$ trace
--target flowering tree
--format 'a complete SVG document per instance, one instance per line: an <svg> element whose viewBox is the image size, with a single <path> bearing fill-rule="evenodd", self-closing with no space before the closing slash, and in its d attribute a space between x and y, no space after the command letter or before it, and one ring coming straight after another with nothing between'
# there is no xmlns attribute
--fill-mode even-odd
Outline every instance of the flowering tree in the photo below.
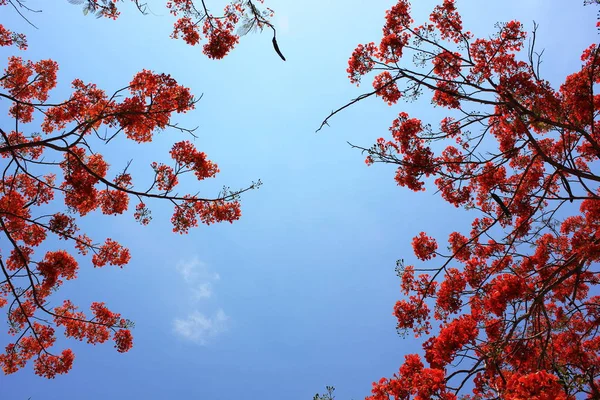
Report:
<svg viewBox="0 0 600 400"><path fill-rule="evenodd" d="M396 303L394 310L400 332L411 331L418 337L424 335L423 353L407 355L398 373L373 384L371 400L400 399L549 399L600 398L600 298L593 288L599 283L600 237L600 176L595 172L600 156L600 96L595 92L600 81L600 50L594 43L583 51L581 69L571 74L557 90L540 76L533 29L528 51L523 51L527 35L518 21L501 24L492 38L476 38L464 28L454 0L445 0L433 10L427 23L417 26L412 19L408 0L399 0L386 14L382 41L358 46L349 61L348 73L351 81L358 84L365 75L376 72L372 90L335 111L332 115L367 97L376 95L392 106L402 98L411 100L424 93L432 93L432 103L449 111L436 128L401 111L390 127L391 139L380 138L372 148L361 148L367 153L366 164L385 163L397 165L395 182L417 192L427 189L426 178L430 177L442 198L453 205L473 210L472 230L466 233L454 232L449 236L447 251L440 249L436 240L422 232L411 242L417 259L430 263L425 267L397 265L405 298ZM413 59L415 68L403 60Z"/></svg>
<svg viewBox="0 0 600 400"><path fill-rule="evenodd" d="M188 140L175 143L169 152L172 162L168 164L153 162L149 172L153 179L147 187L137 187L127 167L119 171L112 170L97 149L121 135L137 143L151 142L155 132L169 128L193 135L193 131L181 128L171 122L172 114L191 111L197 101L186 87L181 86L169 75L144 70L135 75L128 85L109 95L92 83L74 79L70 96L62 102L48 102L51 90L56 86L58 66L53 60L30 61L14 56L9 58L0 80L0 97L10 118L4 118L0 131L0 149L2 177L0 181L0 231L4 237L0 259L0 307L7 309L9 333L14 339L0 356L0 367L7 374L17 371L33 358L35 373L48 378L71 370L74 356L70 348L54 353L55 328L61 328L66 336L93 344L106 342L112 337L118 352L126 352L132 347L131 322L111 311L101 302L93 302L88 315L67 299L57 307L49 307L49 299L61 286L64 280L76 279L79 266L73 254L90 255L93 267L115 266L122 267L130 261L130 252L110 237L100 244L78 229L78 219L96 210L108 215L121 215L129 210L131 201L136 201L133 217L143 225L150 223L150 210L146 204L158 199L174 205L173 232L185 233L200 222L207 224L225 221L232 222L240 218L239 195L257 184L235 191L225 189L214 198L205 198L195 194L179 194L176 190L181 175L192 175L199 181L214 177L220 169ZM183 34L186 41L195 44L200 36L192 34L198 27L189 21L194 16L205 22L204 33L209 39L204 51L210 58L222 58L237 42L237 36L231 35L232 25L244 17L251 26L272 26L266 19L271 13L259 13L251 1L235 2L227 8L224 20L197 12L192 1L170 1L167 6L179 17L174 35ZM84 6L100 16L118 18L117 1L89 1ZM0 25L0 46L28 47L24 34L12 32ZM65 240L65 248L50 250L46 240L51 237ZM26 9L20 0L0 0L0 6L11 5L19 12Z"/></svg>
<svg viewBox="0 0 600 400"><path fill-rule="evenodd" d="M239 41L239 37L251 32L268 28L273 32L272 44L277 54L285 61L276 41L276 29L269 20L275 14L269 7L261 11L252 0L234 0L224 8L222 16L218 16L210 12L205 1L179 0L168 0L166 5L172 15L177 17L171 37L176 38L181 38L188 44L193 46L197 44L204 38L209 41L203 46L203 51L209 58L220 59L229 53ZM99 17L104 17L116 19L120 14L116 0L68 0L73 4L83 5L84 14L92 13ZM141 13L146 13L147 5L139 0L131 0ZM261 5L265 0L256 0Z"/></svg>

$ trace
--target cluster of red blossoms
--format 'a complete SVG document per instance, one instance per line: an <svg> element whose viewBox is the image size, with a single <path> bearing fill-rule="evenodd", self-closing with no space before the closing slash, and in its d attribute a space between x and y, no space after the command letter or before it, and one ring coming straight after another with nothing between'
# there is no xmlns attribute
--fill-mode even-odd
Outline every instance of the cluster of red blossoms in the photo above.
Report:
<svg viewBox="0 0 600 400"><path fill-rule="evenodd" d="M358 84L363 76L377 70L372 93L391 105L403 98L413 99L429 91L433 105L449 110L436 129L402 111L392 123L390 139L380 138L367 152L366 164L382 163L397 164L396 183L418 192L433 186L447 202L476 214L469 234L451 233L447 252L438 249L437 241L422 232L411 242L417 259L436 264L428 268L400 265L401 287L405 298L397 302L394 309L400 331L412 330L416 336L427 336L423 346L424 361L418 354L408 355L396 376L374 383L371 400L404 399L551 399L600 398L600 296L595 295L600 281L600 204L599 175L593 170L600 158L600 95L594 93L600 83L600 49L594 44L583 50L581 69L571 74L557 90L539 76L533 49L528 57L518 57L527 37L520 22L500 23L498 32L491 38L476 38L464 28L454 0L445 0L431 12L428 24L414 25L408 0L400 0L387 12L380 44L359 45L350 58L347 69L351 82ZM431 69L411 69L404 57Z"/></svg>
<svg viewBox="0 0 600 400"><path fill-rule="evenodd" d="M0 182L0 231L6 240L0 259L0 308L7 310L9 333L15 338L0 355L0 368L7 374L21 369L32 359L36 374L49 378L68 372L73 364L75 354L68 348L56 354L53 347L56 340L55 329L60 328L67 337L93 344L107 342L111 337L118 352L127 352L132 346L131 323L99 302L93 302L87 315L68 299L55 308L48 306L50 299L66 281L76 279L80 265L72 254L91 255L91 266L100 268L108 265L122 267L128 264L131 258L129 250L109 237L102 243L96 243L78 228L77 219L96 211L109 215L127 214L131 199L139 201L132 216L144 225L150 222L150 211L145 202L154 199L166 200L175 205L173 220L174 231L184 233L199 223L233 222L241 217L239 194L250 188L235 192L227 191L212 199L172 193L183 175L194 176L197 181L215 177L219 171L217 165L213 163L189 141L179 141L170 151L173 164L153 163L154 179L149 188L138 189L127 170L115 173L101 154L93 150L100 144L107 144L119 133L137 143L151 142L156 131L172 127L171 118L174 113L184 113L193 109L196 101L186 87L179 85L170 75L144 70L134 76L129 85L110 96L93 84L74 79L70 97L63 102L48 104L49 93L57 84L58 64L52 60L30 61L14 56L9 58L0 80L0 96L9 103L8 113L13 122L13 131L0 130L0 155L5 161ZM234 3L225 20L206 17L209 26L209 57L222 58L232 47L227 36L235 19L230 13L243 11L240 4ZM115 0L89 0L85 6L98 15L113 18L119 17ZM13 33L0 24L0 45L26 49L25 36ZM53 236L64 241L66 249L48 250L46 240ZM176 15L193 6L191 1L172 1ZM40 121L41 129L32 128L33 121ZM0 0L0 6L8 4L7 0ZM192 132L179 127L177 131Z"/></svg>
<svg viewBox="0 0 600 400"><path fill-rule="evenodd" d="M200 9L192 0L171 0L166 3L172 14L179 19L175 22L172 38L182 38L186 43L193 46L199 43L203 37L209 41L203 47L204 54L213 59L222 59L239 43L239 35L235 33L237 29L247 32L254 27L261 30L270 24L267 20L273 17L273 12L270 8L260 12L252 1L244 0L235 0L224 8L222 16L216 16L208 11L203 1ZM261 4L265 0L256 0Z"/></svg>

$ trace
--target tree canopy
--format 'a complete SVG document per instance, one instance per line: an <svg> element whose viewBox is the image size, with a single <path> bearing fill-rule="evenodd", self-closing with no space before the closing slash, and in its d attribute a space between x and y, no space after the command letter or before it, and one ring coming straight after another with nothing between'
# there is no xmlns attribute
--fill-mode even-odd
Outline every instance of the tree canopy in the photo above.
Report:
<svg viewBox="0 0 600 400"><path fill-rule="evenodd" d="M93 267L115 266L124 267L130 260L129 249L109 237L100 243L79 230L78 219L97 209L107 215L121 215L129 209L130 201L136 201L134 219L146 226L151 220L149 202L158 200L174 205L172 218L173 232L184 234L200 223L235 222L241 215L239 197L244 192L258 186L260 181L240 190L225 189L212 198L200 197L197 193L181 194L176 190L182 175L193 175L197 182L216 177L219 167L187 139L175 143L170 150L171 164L153 162L149 171L152 181L148 187L138 187L127 167L120 171L111 170L99 149L121 135L137 143L151 142L156 131L170 129L193 136L194 130L180 127L170 117L194 109L197 99L170 75L144 70L135 75L127 85L110 95L92 83L76 79L72 83L72 94L62 102L49 102L50 92L57 86L58 64L51 59L34 62L12 55L0 80L0 98L9 102L10 123L0 128L0 154L3 158L0 205L0 229L7 240L0 263L3 274L0 290L0 307L6 307L10 334L16 338L0 356L0 365L6 374L16 372L33 358L35 374L49 378L70 371L75 356L69 348L58 353L54 348L56 327L63 327L65 336L93 344L106 342L112 337L118 352L126 352L134 345L131 333L132 322L109 310L103 302L93 302L87 315L68 299L59 306L49 307L49 299L65 281L77 278L79 264L71 253L90 255ZM232 32L241 24L244 33L267 26L276 31L268 20L273 11L259 11L252 1L236 1L226 6L223 16L213 16L202 1L200 10L190 1L170 1L166 5L177 18L172 37L182 36L188 44L195 45L200 41L199 24L203 24L203 36L209 40L202 50L210 58L222 59L238 42L239 37ZM72 4L82 5L84 13L114 19L119 17L118 1L70 0ZM27 49L26 34L9 31L0 24L0 45ZM65 241L67 249L46 250L44 244L49 235ZM23 0L2 0L0 6L12 6L20 12L31 12ZM63 210L49 212L49 204L55 211L57 203L63 203ZM141 12L147 10L144 4L133 1Z"/></svg>
<svg viewBox="0 0 600 400"><path fill-rule="evenodd" d="M358 45L350 58L347 71L351 82L359 84L365 76L374 73L373 90L332 113L330 117L354 103L375 95L390 105L430 93L433 106L447 109L447 116L436 124L401 111L390 127L391 138L380 138L374 146L364 149L367 165L382 163L397 165L395 182L416 192L431 189L429 179L441 197L452 205L469 209L474 216L470 233L453 232L448 239L447 251L441 250L436 239L422 232L411 241L416 258L429 263L422 265L397 263L404 298L396 303L394 310L400 332L410 331L422 338L424 354L408 354L397 375L374 383L372 400L441 398L454 399L468 390L473 398L535 399L570 399L585 393L590 398L600 397L598 333L600 298L593 289L599 283L600 237L600 177L594 170L600 154L600 96L596 92L600 79L600 49L593 43L581 54L581 69L569 75L557 90L540 75L540 54L535 50L536 28L529 35L518 20L500 24L491 38L477 38L464 26L455 0L445 0L430 13L429 21L419 25L411 18L411 3L401 0L387 11L381 42Z"/></svg>
<svg viewBox="0 0 600 400"><path fill-rule="evenodd" d="M368 166L387 163L395 169L394 183L416 192L431 191L456 208L464 208L471 217L470 231L453 231L443 246L435 236L421 231L411 242L416 260L400 259L396 265L402 297L393 308L399 333L422 339L422 348L405 356L397 374L374 382L369 400L406 399L551 399L600 398L600 298L598 294L600 250L600 176L596 172L600 149L600 48L593 42L580 54L580 68L554 87L542 74L536 23L530 32L517 20L497 24L490 37L478 37L463 25L459 1L441 0L423 24L414 21L410 1L398 0L386 13L380 41L359 44L348 58L347 73L351 84L361 85L366 78L372 79L372 89L329 114L318 130L371 96L398 110L387 135L369 147L352 144ZM64 100L51 95L60 79L58 63L52 60L26 60L27 32L12 32L0 24L0 46L13 49L0 80L0 99L6 110L0 128L1 181L0 200L1 251L0 306L6 312L11 342L0 355L0 367L8 375L32 363L35 374L48 378L71 371L75 356L73 350L56 346L58 330L68 338L95 344L112 340L117 351L124 353L133 347L132 322L99 300L86 307L67 299L56 305L51 302L65 281L76 279L82 259L94 268L127 266L132 255L117 239L90 237L80 228L85 217L95 212L122 218L128 213L142 225L150 224L154 204L165 203L173 207L172 232L185 234L201 223L236 222L241 216L241 195L261 184L260 180L234 190L226 187L210 196L180 188L184 179L196 181L199 187L221 171L192 141L196 129L179 126L176 115L193 111L200 100L168 74L143 69L113 92L76 78ZM229 54L245 34L267 30L276 56L286 61L277 41L274 12L259 0L233 0L217 15L206 0L167 0L166 6L175 21L171 36L192 46L201 45L204 56L218 61ZM153 161L147 170L148 182L131 172L129 161L118 171L105 158L121 137L140 145L151 141L163 129L182 136L168 151L170 162ZM118 20L126 2L113 0L68 0L85 15ZM399 105L425 96L444 117L433 121L426 109L418 116ZM0 8L11 7L28 22L33 11L24 0L0 0ZM132 8L143 14L151 14L147 4L132 0ZM314 399L334 399L331 386Z"/></svg>

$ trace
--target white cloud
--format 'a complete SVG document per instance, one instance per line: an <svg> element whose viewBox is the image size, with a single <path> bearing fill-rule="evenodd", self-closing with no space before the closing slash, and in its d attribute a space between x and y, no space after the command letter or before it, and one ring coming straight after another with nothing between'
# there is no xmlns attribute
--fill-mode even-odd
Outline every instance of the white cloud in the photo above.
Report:
<svg viewBox="0 0 600 400"><path fill-rule="evenodd" d="M182 259L176 266L177 271L180 273L186 282L195 282L201 280L217 281L220 280L220 275L215 272L211 272L208 267L204 262L200 261L198 257L195 257L191 259L186 261Z"/></svg>
<svg viewBox="0 0 600 400"><path fill-rule="evenodd" d="M220 274L210 271L206 264L200 261L197 256L188 261L180 261L176 266L176 270L178 271L190 288L191 294L191 299L196 301L202 299L211 297L213 292L212 287L212 282L220 281Z"/></svg>
<svg viewBox="0 0 600 400"><path fill-rule="evenodd" d="M176 269L182 276L186 282L192 282L199 278L199 271L206 269L205 264L200 261L196 256L194 258L188 261L181 261L177 264Z"/></svg>
<svg viewBox="0 0 600 400"><path fill-rule="evenodd" d="M195 311L190 314L184 319L175 319L173 325L174 332L184 339L192 341L201 345L206 345L208 340L226 331L228 328L230 318L225 313L222 309L218 309L215 315L211 317L208 317L198 311Z"/></svg>
<svg viewBox="0 0 600 400"><path fill-rule="evenodd" d="M192 289L192 299L197 301L198 300L205 298L210 298L212 295L212 286L210 282L206 282L198 285Z"/></svg>
<svg viewBox="0 0 600 400"><path fill-rule="evenodd" d="M201 345L206 345L208 340L227 330L229 318L220 307L213 316L208 316L197 308L199 301L211 298L213 294L213 283L220 280L220 274L211 271L206 264L201 261L197 256L189 260L182 260L176 265L176 269L182 277L186 284L187 301L191 309L195 309L185 318L175 318L173 321L173 332L183 338Z"/></svg>

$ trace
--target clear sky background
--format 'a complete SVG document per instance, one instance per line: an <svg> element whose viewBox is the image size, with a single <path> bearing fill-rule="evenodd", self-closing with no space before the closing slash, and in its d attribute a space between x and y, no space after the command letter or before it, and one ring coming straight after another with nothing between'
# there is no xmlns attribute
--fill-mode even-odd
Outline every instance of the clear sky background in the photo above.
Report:
<svg viewBox="0 0 600 400"><path fill-rule="evenodd" d="M8 5L0 9L0 19L7 28L27 33L30 49L18 54L34 61L51 58L60 64L59 82L53 100L65 99L73 78L95 83L110 93L128 84L134 74L143 69L169 73L202 99L193 112L175 117L182 126L198 128L195 144L222 169L217 179L199 186L190 180L183 188L211 198L225 184L238 189L260 178L265 185L242 196L243 219L231 225L202 226L183 236L171 232L171 206L151 202L154 220L144 228L129 216L107 217L94 213L82 219L81 229L98 242L109 236L129 247L134 258L125 269L95 269L83 258L78 280L67 282L53 300L57 305L66 297L85 308L93 301L105 301L108 307L135 321L134 348L121 355L109 344L93 346L59 338L56 348L72 347L77 357L72 371L51 381L34 375L31 365L10 376L0 375L0 400L201 399L309 400L326 385L335 385L338 399L359 399L369 394L372 382L395 372L406 354L420 351L419 342L397 336L392 308L401 293L394 269L397 258L415 262L409 241L423 230L445 243L448 232L467 229L473 216L444 203L433 191L416 194L395 185L392 166L365 166L363 154L348 147L347 141L369 148L378 137L387 136L390 123L401 110L436 124L445 113L432 107L426 95L420 102L389 107L377 98L362 102L331 120L331 127L315 132L329 112L370 88L369 79L358 89L347 80L347 60L357 44L380 40L385 12L394 2L390 0L299 1L265 0L276 12L279 45L288 62L281 61L272 49L270 33L247 35L230 55L220 61L208 60L198 48L169 38L173 21L160 0L148 1L153 15L142 16L127 1L117 22L82 16L81 8L62 0L28 0L27 5L44 12L26 15L39 29L31 28ZM521 20L530 31L534 20L539 24L538 47L545 50L541 73L557 87L569 73L579 69L581 51L597 39L595 24L597 8L582 6L583 1L533 0L480 1L458 0L465 28L480 36L491 35L497 21ZM131 159L138 184L150 180L150 161L166 161L171 144L186 137L173 130L159 133L152 144L137 145L121 139L99 149L117 172ZM419 0L413 5L415 22L424 22L437 1ZM1 49L2 69L13 49ZM0 331L0 346L8 342L7 326ZM220 0L207 0L215 12L224 6ZM0 125L10 122L3 110Z"/></svg>

